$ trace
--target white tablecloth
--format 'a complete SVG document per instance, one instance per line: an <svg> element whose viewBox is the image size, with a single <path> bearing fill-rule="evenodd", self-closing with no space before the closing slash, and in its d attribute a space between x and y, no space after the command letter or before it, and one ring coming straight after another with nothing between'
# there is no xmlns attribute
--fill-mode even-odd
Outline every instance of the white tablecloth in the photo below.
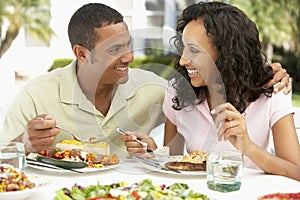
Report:
<svg viewBox="0 0 300 200"><path fill-rule="evenodd" d="M300 182L282 176L268 175L258 171L244 168L243 173L241 189L237 191L226 193L217 192L209 190L206 185L206 175L201 175L193 176L178 174L172 174L150 171L141 163L136 161L129 161L131 162L122 163L113 169L85 174L80 174L69 172L56 172L46 171L29 167L26 166L25 173L29 175L35 174L41 177L44 177L50 181L50 185L40 190L38 190L32 194L26 199L31 200L53 200L55 196L55 191L64 187L70 188L75 184L86 186L92 184L96 184L98 181L102 184L109 184L120 181L125 181L129 183L135 183L147 178L151 179L155 185L160 185L164 184L169 185L176 182L180 182L188 184L190 188L196 191L208 195L211 199L215 199L222 200L220 199L231 200L238 199L255 200L258 196L266 194L280 192L285 193L296 192L300 192Z"/></svg>

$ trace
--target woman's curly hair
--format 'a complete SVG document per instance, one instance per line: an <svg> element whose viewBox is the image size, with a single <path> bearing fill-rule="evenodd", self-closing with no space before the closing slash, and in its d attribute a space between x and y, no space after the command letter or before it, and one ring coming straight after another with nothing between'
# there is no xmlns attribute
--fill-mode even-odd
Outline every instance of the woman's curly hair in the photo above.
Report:
<svg viewBox="0 0 300 200"><path fill-rule="evenodd" d="M273 77L273 71L270 66L266 67L267 61L266 57L263 53L261 44L259 40L259 34L255 24L240 10L233 6L224 3L216 2L207 2L209 3L199 2L201 3L191 5L183 11L182 18L178 20L177 29L177 33L174 38L174 43L177 50L177 54L174 67L177 72L171 77L175 80L172 84L178 94L172 99L173 103L173 108L177 110L203 102L205 99L205 93L207 90L207 86L199 87L195 87L191 86L189 77L186 68L180 65L179 61L183 51L182 33L186 25L192 20L202 19L203 20L207 35L210 39L215 48L217 48L219 55L215 63L221 75L225 87L227 102L229 102L241 113L245 111L248 102L253 102L257 100L261 94L271 97L273 91L273 87L267 89L263 86Z"/></svg>

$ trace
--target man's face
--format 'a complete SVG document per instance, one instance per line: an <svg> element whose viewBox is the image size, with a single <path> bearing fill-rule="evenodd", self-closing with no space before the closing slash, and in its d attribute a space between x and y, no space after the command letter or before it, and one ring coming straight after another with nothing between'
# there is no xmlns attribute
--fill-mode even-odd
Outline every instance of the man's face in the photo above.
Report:
<svg viewBox="0 0 300 200"><path fill-rule="evenodd" d="M127 82L128 78L128 67L129 63L133 61L133 55L131 51L131 37L128 31L127 26L125 22L109 25L97 29L98 34L100 35L100 39L97 41L96 46L90 53L87 58L88 62L89 72L91 76L95 77L94 80L98 79L98 84L113 84L123 83Z"/></svg>

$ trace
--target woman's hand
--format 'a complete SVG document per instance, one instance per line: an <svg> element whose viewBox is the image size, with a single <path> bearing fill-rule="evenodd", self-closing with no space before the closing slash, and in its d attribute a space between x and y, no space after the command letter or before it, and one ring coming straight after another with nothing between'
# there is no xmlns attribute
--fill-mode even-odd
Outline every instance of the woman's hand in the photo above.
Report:
<svg viewBox="0 0 300 200"><path fill-rule="evenodd" d="M153 157L153 155L148 153L147 150L154 150L158 147L157 146L152 138L146 134L132 131L126 131L126 135L120 135L120 140L123 141L127 149L128 153L132 154L136 156L142 157L149 158ZM145 143L147 145L143 145L136 141L136 139L137 139Z"/></svg>
<svg viewBox="0 0 300 200"><path fill-rule="evenodd" d="M273 79L268 82L265 86L267 88L274 86L274 93L276 93L284 89L284 94L287 94L291 92L292 88L292 80L286 70L287 69L282 68L281 64L279 63L272 63L271 66L273 69L274 76Z"/></svg>
<svg viewBox="0 0 300 200"><path fill-rule="evenodd" d="M218 140L229 140L235 148L243 152L248 149L247 148L252 142L249 137L247 129L246 124L245 116L241 114L229 103L225 103L218 106L210 112L213 114L216 114L215 123L217 127L219 127L221 123L222 125L218 134Z"/></svg>

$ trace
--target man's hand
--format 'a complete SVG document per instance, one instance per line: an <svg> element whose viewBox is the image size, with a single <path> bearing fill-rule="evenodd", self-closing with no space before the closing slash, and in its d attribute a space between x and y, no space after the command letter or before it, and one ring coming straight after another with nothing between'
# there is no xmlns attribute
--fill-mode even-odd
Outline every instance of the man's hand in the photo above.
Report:
<svg viewBox="0 0 300 200"><path fill-rule="evenodd" d="M29 121L23 134L16 139L16 141L19 141L24 143L25 144L25 148L26 154L30 153L31 152L38 152L43 150L52 146L55 140L56 136L59 132L59 129L53 127L57 126L56 125L56 121L50 116L44 114L36 117L30 121Z"/></svg>
<svg viewBox="0 0 300 200"><path fill-rule="evenodd" d="M292 90L292 80L286 70L283 68L282 67L280 63L272 63L271 66L273 69L274 75L273 79L268 82L265 86L267 88L274 86L274 92L275 94L283 89L284 89L284 94L287 94L291 92ZM276 84L278 85L275 85Z"/></svg>

